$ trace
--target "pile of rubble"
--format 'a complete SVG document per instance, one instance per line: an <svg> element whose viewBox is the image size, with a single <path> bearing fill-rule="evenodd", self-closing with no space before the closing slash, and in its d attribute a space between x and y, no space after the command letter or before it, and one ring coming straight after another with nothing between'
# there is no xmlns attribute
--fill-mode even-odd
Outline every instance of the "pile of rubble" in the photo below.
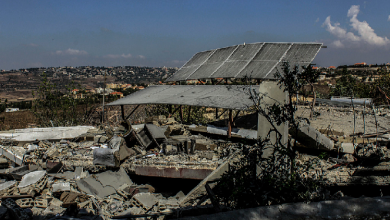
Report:
<svg viewBox="0 0 390 220"><path fill-rule="evenodd" d="M155 216L172 215L186 197L182 191L167 197L155 191L153 186L146 184L141 185L133 182L127 174L173 178L185 178L202 180L209 176L236 151L237 145L222 140L216 141L207 138L201 135L191 135L186 126L178 123L172 119L159 116L150 118L147 124L141 125L132 125L128 122L114 128L107 127L98 129L94 128L90 129L85 133L68 140L51 141L47 140L21 141L3 138L0 146L2 153L0 160L0 182L0 194L3 204L0 212L1 218L20 219L28 219L32 216L38 216L48 218L58 216L67 216L89 218L93 218L97 216L108 217L128 215L135 216ZM188 196L196 197L200 193L196 194L190 192ZM18 207L17 211L13 208L7 207Z"/></svg>
<svg viewBox="0 0 390 220"><path fill-rule="evenodd" d="M227 171L230 164L242 156L243 143L227 141L214 133L212 137L206 134L209 130L215 132L217 127L211 129L209 125L204 128L180 124L173 119L162 116L155 116L147 119L145 124L132 125L127 121L116 127L82 127L66 128L70 135L62 128L51 128L49 136L44 128L39 131L40 140L30 139L21 131L10 131L0 134L0 198L2 202L0 209L0 218L19 219L29 219L35 216L46 218L67 216L81 218L111 218L117 216L163 218L168 215L182 216L184 212L193 213L192 209L201 206L203 211L214 208L205 186L212 189L215 185L214 181ZM345 126L353 122L352 113L344 109L316 107L320 115L313 119L310 124L302 125L298 133L299 151L297 162L309 168L301 174L323 180L324 184L331 186L341 186L354 184L383 186L390 183L389 163L390 153L387 147L389 140L385 129L379 130L377 135L366 136L379 124L372 123L373 115L365 116L366 129L364 134L357 128L352 134L346 133L352 129L338 125L341 131L334 130L337 120L332 125L328 119L342 111L346 119ZM199 180L199 184L186 194L178 187L176 192L164 195L149 184L137 184L131 180L130 175ZM385 127L389 114L384 109L377 115L380 127ZM28 133L32 138L37 130L29 130ZM368 166L360 161L375 161ZM249 146L255 140L245 139ZM303 108L302 115L309 113Z"/></svg>

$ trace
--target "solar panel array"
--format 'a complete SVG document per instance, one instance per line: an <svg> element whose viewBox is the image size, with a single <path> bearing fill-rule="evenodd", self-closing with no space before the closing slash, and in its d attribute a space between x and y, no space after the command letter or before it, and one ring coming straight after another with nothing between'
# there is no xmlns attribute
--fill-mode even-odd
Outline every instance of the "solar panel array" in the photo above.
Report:
<svg viewBox="0 0 390 220"><path fill-rule="evenodd" d="M173 75L166 81L181 81L193 79L222 78L244 78L246 77L254 79L273 79L275 71L281 71L283 61L287 61L292 65L297 65L300 67L309 65L317 54L323 44L319 43L255 43L251 44L239 45L207 51L197 53Z"/></svg>
<svg viewBox="0 0 390 220"><path fill-rule="evenodd" d="M246 109L254 104L250 98L249 91L252 86L226 85L160 85L156 86L150 86L142 90L140 90L114 102L109 103L108 105L128 105L151 104L166 104L183 105L200 106L220 108L242 110Z"/></svg>

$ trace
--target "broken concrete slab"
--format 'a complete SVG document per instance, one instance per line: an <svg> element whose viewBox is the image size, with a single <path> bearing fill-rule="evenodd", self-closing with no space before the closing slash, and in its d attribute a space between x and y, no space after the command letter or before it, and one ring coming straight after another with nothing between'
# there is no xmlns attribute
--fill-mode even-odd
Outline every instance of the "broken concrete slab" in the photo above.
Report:
<svg viewBox="0 0 390 220"><path fill-rule="evenodd" d="M17 190L17 181L13 180L12 181L8 181L4 183L0 184L0 196L9 195L13 193L13 191Z"/></svg>
<svg viewBox="0 0 390 220"><path fill-rule="evenodd" d="M133 196L134 201L135 200L146 210L150 210L156 203L157 205L158 200L155 195L154 195L150 193L139 193Z"/></svg>
<svg viewBox="0 0 390 220"><path fill-rule="evenodd" d="M183 167L177 168L179 167L165 166L148 166L146 165L138 166L139 165L135 166L135 174L143 176L152 176L156 177L173 178L192 179L196 179L201 180L208 176L208 175L214 171L214 168L189 168Z"/></svg>
<svg viewBox="0 0 390 220"><path fill-rule="evenodd" d="M109 171L108 171L101 173L95 175L97 180L105 187L106 186L111 186L115 188L117 191L122 185L126 184L129 186L133 185L133 183L129 176L127 174L125 170L121 167L117 172Z"/></svg>
<svg viewBox="0 0 390 220"><path fill-rule="evenodd" d="M29 173L23 176L22 180L21 181L18 186L18 188L23 188L31 185L36 183L42 179L46 174L46 171L35 171L30 173Z"/></svg>
<svg viewBox="0 0 390 220"><path fill-rule="evenodd" d="M206 194L206 190L205 187L206 183L210 181L214 181L220 178L222 174L228 171L229 164L229 160L227 160L222 164L215 170L209 175L205 178L180 201L180 206L182 207L190 205L192 205L192 201L202 195ZM210 188L216 187L215 186L215 184L209 184Z"/></svg>
<svg viewBox="0 0 390 220"><path fill-rule="evenodd" d="M25 150L24 149L25 148L9 147L8 147L0 145L0 155L2 155L9 159L11 161L15 163L20 166L21 165L23 164L23 156L25 152ZM22 149L24 150L24 152L21 152L16 149Z"/></svg>
<svg viewBox="0 0 390 220"><path fill-rule="evenodd" d="M153 124L145 124L145 127L152 137L153 138L157 140L160 139L166 139L166 137L162 129L159 129L161 128Z"/></svg>
<svg viewBox="0 0 390 220"><path fill-rule="evenodd" d="M37 140L52 140L71 139L76 137L83 133L87 133L91 129L95 128L91 126L75 126L73 127L59 127L39 128L35 128L17 129L10 131L0 132L0 138L10 138L17 141L29 141L31 142Z"/></svg>
<svg viewBox="0 0 390 220"><path fill-rule="evenodd" d="M98 197L103 198L110 195L115 194L116 192L115 188L111 186L105 186L105 187L98 181L92 177L87 177L89 178L86 178L76 181L76 183L79 189L86 193L86 194L98 196Z"/></svg>
<svg viewBox="0 0 390 220"><path fill-rule="evenodd" d="M226 136L228 131L228 127L219 127L212 125L208 125L206 126L190 126L189 129L191 131L197 132L201 132ZM257 139L257 131L255 130L239 128L232 128L232 129L231 133L232 137L250 139Z"/></svg>
<svg viewBox="0 0 390 220"><path fill-rule="evenodd" d="M329 151L333 150L335 145L333 141L325 135L320 132L311 126L307 124L303 124L298 128L298 132L297 141L298 141L308 147L313 148L325 150ZM295 131L294 129L290 129L290 134L294 134L295 137Z"/></svg>

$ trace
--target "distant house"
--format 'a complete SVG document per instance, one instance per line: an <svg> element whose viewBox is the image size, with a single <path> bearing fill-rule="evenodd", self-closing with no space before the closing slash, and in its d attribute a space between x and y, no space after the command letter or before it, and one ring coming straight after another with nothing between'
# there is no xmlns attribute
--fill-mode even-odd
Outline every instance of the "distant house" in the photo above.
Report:
<svg viewBox="0 0 390 220"><path fill-rule="evenodd" d="M110 95L119 96L121 99L123 97L123 93L121 92L111 92Z"/></svg>
<svg viewBox="0 0 390 220"><path fill-rule="evenodd" d="M77 89L73 89L72 91L72 95L73 94L75 95L79 93L79 90Z"/></svg>
<svg viewBox="0 0 390 220"><path fill-rule="evenodd" d="M318 70L318 67L312 66L312 70Z"/></svg>
<svg viewBox="0 0 390 220"><path fill-rule="evenodd" d="M334 66L329 66L329 69L336 69L336 67Z"/></svg>
<svg viewBox="0 0 390 220"><path fill-rule="evenodd" d="M364 66L368 64L364 62L363 62L359 63L355 63L354 66Z"/></svg>

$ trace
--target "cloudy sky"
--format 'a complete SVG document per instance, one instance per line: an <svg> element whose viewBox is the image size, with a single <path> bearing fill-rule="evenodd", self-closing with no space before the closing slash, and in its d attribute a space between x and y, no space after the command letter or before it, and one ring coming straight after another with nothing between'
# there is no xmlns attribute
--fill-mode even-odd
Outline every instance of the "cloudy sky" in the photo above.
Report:
<svg viewBox="0 0 390 220"><path fill-rule="evenodd" d="M197 52L245 43L264 42L320 42L329 47L321 50L313 62L319 66L351 64L358 62L379 63L390 62L390 1L386 0L365 1L333 0L302 0L298 1L284 0L251 1L247 0L234 1L226 0L141 0L133 1L71 0L61 1L43 0L29 1L1 0L0 5L0 69L6 70L33 67L66 66L82 66L86 65L105 66L131 65L161 67L159 66L180 67Z"/></svg>

